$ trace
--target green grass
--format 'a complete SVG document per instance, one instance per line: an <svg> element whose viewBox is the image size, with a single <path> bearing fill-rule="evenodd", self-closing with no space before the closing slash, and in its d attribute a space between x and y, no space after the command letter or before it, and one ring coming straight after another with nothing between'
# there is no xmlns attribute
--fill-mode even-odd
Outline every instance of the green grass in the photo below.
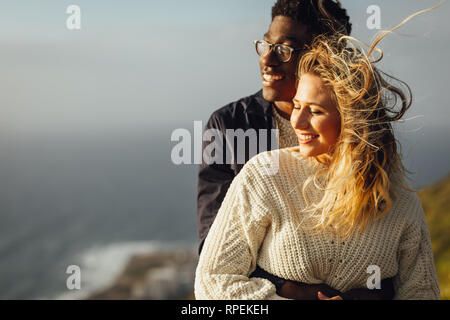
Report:
<svg viewBox="0 0 450 320"><path fill-rule="evenodd" d="M441 299L450 300L450 175L440 181L421 190L419 194L425 213L428 226L430 231L434 256L436 269L441 291Z"/></svg>

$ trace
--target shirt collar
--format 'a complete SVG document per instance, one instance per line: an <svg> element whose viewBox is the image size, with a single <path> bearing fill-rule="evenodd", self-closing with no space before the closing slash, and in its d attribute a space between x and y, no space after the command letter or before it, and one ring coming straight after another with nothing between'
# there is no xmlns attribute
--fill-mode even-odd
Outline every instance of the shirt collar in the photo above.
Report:
<svg viewBox="0 0 450 320"><path fill-rule="evenodd" d="M273 103L268 101L263 98L262 89L255 94L255 99L257 103L253 104L249 104L245 110L247 114L254 114L266 117L271 117L272 113L272 107Z"/></svg>

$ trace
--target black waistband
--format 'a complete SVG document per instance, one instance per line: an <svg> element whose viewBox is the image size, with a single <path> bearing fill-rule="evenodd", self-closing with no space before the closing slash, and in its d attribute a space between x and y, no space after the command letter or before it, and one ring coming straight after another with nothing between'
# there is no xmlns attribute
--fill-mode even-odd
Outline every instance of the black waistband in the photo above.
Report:
<svg viewBox="0 0 450 320"><path fill-rule="evenodd" d="M285 279L281 278L270 273L264 270L258 266L257 265L255 271L248 277L255 277L262 278L266 279L270 281L275 285L277 294L279 294L281 289L281 288L286 281Z"/></svg>

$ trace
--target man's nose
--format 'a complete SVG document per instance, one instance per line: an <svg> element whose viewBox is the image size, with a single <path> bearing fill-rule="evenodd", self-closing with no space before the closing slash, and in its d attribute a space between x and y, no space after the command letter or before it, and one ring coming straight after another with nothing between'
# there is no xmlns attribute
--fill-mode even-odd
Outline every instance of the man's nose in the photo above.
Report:
<svg viewBox="0 0 450 320"><path fill-rule="evenodd" d="M279 64L279 62L276 56L275 51L273 47L272 47L265 53L261 54L260 58L260 62L262 66L270 66Z"/></svg>

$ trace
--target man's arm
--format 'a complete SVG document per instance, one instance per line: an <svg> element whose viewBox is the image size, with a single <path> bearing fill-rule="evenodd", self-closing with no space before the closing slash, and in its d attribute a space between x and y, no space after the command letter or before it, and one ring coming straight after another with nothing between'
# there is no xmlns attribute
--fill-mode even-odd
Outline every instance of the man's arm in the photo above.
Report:
<svg viewBox="0 0 450 320"><path fill-rule="evenodd" d="M215 218L223 200L229 188L232 181L236 175L230 164L226 163L225 149L223 149L223 164L207 164L203 158L203 154L207 146L213 142L209 141L204 141L202 145L202 163L199 168L198 177L197 200L197 220L199 243L199 253L201 252L204 241ZM206 125L205 130L213 129L220 133L223 139L226 128L224 122L221 118L213 114Z"/></svg>
<svg viewBox="0 0 450 320"><path fill-rule="evenodd" d="M258 267L256 269L249 277L259 277L270 280L275 285L277 294L283 297L296 300L319 300L318 295L319 291L329 297L341 296L345 300L392 300L395 294L393 284L393 279L391 278L382 280L381 285L381 289L375 290L371 290L364 288L353 289L344 293L341 292L323 283L319 284L307 284L283 279L269 273Z"/></svg>

